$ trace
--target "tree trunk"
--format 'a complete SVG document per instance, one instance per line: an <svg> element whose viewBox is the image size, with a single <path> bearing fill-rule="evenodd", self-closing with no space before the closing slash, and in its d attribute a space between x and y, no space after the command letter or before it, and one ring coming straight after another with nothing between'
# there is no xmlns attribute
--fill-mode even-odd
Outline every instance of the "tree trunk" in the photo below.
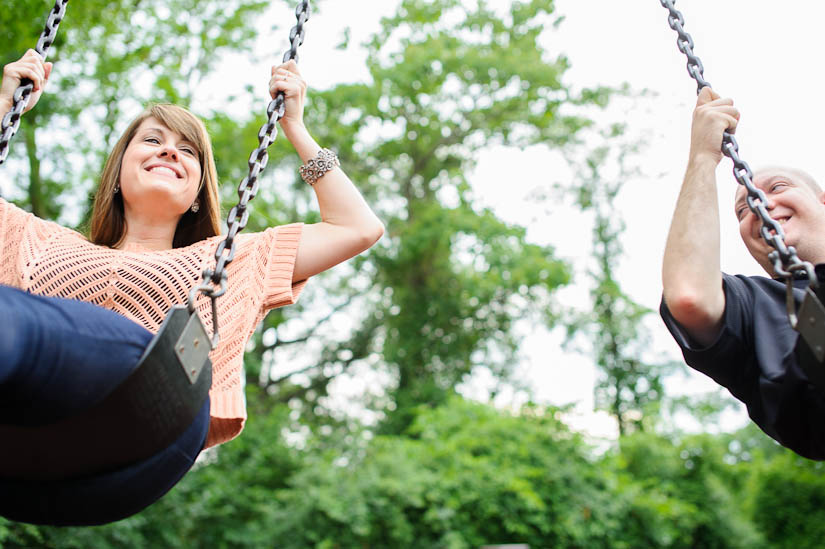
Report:
<svg viewBox="0 0 825 549"><path fill-rule="evenodd" d="M41 218L48 218L43 196L44 192L40 168L40 161L37 155L37 150L35 129L30 123L20 127L23 135L29 166L29 176L28 195L32 213Z"/></svg>

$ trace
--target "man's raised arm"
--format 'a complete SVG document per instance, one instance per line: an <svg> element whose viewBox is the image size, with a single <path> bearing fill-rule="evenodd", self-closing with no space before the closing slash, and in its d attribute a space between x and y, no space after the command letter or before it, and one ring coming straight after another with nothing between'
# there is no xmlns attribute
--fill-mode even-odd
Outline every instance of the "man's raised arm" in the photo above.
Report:
<svg viewBox="0 0 825 549"><path fill-rule="evenodd" d="M714 342L721 328L725 307L720 260L720 229L715 170L722 157L721 147L723 131L734 132L740 116L731 99L722 98L707 86L699 94L693 117L689 161L667 239L663 263L663 298L672 316L698 344L705 346Z"/></svg>

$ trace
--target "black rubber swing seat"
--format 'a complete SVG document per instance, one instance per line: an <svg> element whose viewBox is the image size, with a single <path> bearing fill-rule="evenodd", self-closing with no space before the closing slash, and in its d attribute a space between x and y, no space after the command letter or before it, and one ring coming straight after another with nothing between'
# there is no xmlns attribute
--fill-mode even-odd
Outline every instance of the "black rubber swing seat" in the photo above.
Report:
<svg viewBox="0 0 825 549"><path fill-rule="evenodd" d="M825 278L825 264L818 264L813 268L819 284L815 291L808 289L798 312L799 319L798 330L800 334L795 347L795 351L798 363L807 376L810 382L825 395L825 336L822 332L822 328L825 323Z"/></svg>
<svg viewBox="0 0 825 549"><path fill-rule="evenodd" d="M0 475L19 479L46 480L74 478L115 469L147 458L173 443L192 423L206 400L211 385L212 367L208 354L211 349L210 341L199 318L184 306L175 306L170 311L155 337L151 340L138 364L128 378L97 404L75 415L47 425L20 427L0 424L0 440L4 441L4 449L0 454Z"/></svg>

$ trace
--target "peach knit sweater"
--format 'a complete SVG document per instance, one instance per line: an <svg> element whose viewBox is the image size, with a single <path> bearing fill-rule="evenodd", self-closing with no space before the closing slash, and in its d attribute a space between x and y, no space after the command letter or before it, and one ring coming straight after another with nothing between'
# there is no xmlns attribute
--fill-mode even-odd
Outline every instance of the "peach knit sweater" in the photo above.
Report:
<svg viewBox="0 0 825 549"><path fill-rule="evenodd" d="M190 288L200 283L203 268L214 263L214 252L220 237L214 237L183 248L155 252L135 245L122 249L113 249L92 244L79 233L38 218L0 198L0 283L38 294L82 300L110 309L131 319L155 333L172 305L186 303ZM302 229L301 223L267 229L260 233L238 235L235 259L227 268L228 286L227 293L218 299L221 341L210 355L213 365L213 380L210 392L211 418L206 447L229 441L241 432L246 418L246 410L242 381L242 362L245 345L258 324L270 309L295 303L306 282L292 283L294 263ZM212 329L210 300L201 294L197 301L199 313L210 334Z"/></svg>

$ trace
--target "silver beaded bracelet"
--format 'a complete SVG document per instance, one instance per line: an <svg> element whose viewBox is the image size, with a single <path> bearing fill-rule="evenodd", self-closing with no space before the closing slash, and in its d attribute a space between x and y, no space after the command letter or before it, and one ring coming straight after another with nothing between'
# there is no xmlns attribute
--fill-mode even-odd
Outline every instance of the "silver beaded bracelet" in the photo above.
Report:
<svg viewBox="0 0 825 549"><path fill-rule="evenodd" d="M340 165L337 155L331 150L325 148L320 150L316 156L308 161L299 168L300 175L305 182L310 185L314 185L316 181L329 171Z"/></svg>

